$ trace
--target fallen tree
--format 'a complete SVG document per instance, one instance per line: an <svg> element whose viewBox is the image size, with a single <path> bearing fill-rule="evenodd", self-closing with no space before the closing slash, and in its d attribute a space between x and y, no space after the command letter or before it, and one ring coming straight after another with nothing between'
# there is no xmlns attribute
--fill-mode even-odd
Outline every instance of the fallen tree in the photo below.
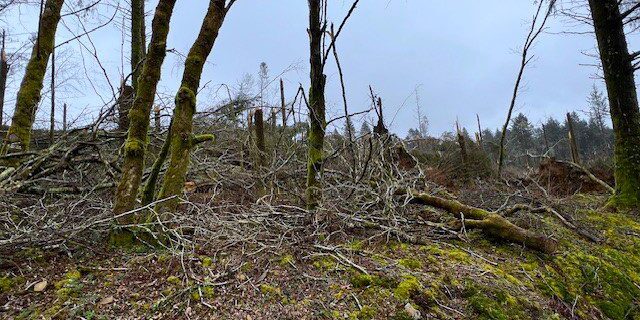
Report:
<svg viewBox="0 0 640 320"><path fill-rule="evenodd" d="M459 221L461 225L466 228L474 228L482 230L485 234L511 242L522 244L526 247L545 253L553 253L557 248L557 241L553 239L522 228L512 223L500 215L483 209L466 205L455 200L446 199L428 194L406 189L400 189L395 192L396 195L406 195L410 197L409 203L426 205L444 210L454 215Z"/></svg>

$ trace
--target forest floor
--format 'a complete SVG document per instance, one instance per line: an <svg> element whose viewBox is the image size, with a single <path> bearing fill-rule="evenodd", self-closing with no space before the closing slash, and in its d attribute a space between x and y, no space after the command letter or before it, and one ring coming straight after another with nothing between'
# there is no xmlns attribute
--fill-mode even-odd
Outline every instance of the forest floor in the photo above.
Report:
<svg viewBox="0 0 640 320"><path fill-rule="evenodd" d="M601 237L602 243L592 242L561 224L557 218L549 215L519 218L522 225L528 218L559 241L559 249L554 255L544 255L520 246L488 238L477 231L461 231L459 236L432 237L423 244L401 243L389 236L360 229L336 231L342 235L330 241L278 246L278 250L260 246L212 251L196 248L193 252L159 251L141 247L126 251L115 251L106 245L64 250L26 249L10 257L1 257L0 292L0 318L7 319L381 319L419 319L446 319L640 319L640 218L634 213L617 213L604 210L605 196L575 195L562 200L563 208L572 208L571 215L575 224ZM427 212L434 220L443 221L434 210Z"/></svg>

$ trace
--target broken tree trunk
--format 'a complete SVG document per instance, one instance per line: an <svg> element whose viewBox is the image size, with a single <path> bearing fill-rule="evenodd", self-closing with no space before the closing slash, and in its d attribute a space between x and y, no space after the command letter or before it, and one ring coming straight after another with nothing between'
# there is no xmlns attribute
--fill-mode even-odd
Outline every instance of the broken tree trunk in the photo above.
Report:
<svg viewBox="0 0 640 320"><path fill-rule="evenodd" d="M8 72L10 67L7 58L5 48L5 33L3 30L2 39L2 47L0 53L0 128L3 126L4 102Z"/></svg>
<svg viewBox="0 0 640 320"><path fill-rule="evenodd" d="M254 113L254 118L255 140L256 146L258 153L258 166L261 167L265 165L265 157L266 153L265 144L264 119L263 112L261 108L257 108Z"/></svg>
<svg viewBox="0 0 640 320"><path fill-rule="evenodd" d="M186 60L181 86L176 96L176 105L172 119L170 155L170 162L163 180L163 185L157 199L173 198L157 204L156 210L160 212L165 211L175 211L178 204L178 196L182 194L190 161L190 154L193 147L202 142L213 140L214 136L210 134L195 136L193 132L193 117L196 111L196 97L205 63L212 50L225 18L228 9L225 5L226 0L210 0L208 9L197 38L191 48Z"/></svg>
<svg viewBox="0 0 640 320"><path fill-rule="evenodd" d="M117 215L131 210L135 207L138 190L140 186L143 171L151 109L153 104L161 72L161 68L166 54L166 41L169 30L169 26L176 0L160 0L156 8L155 14L152 25L152 36L149 45L148 53L139 78L137 92L132 106L128 114L129 122L128 136L124 146L124 162L122 168L122 174L115 197L114 212ZM131 217L120 222L127 223L135 217Z"/></svg>
<svg viewBox="0 0 640 320"><path fill-rule="evenodd" d="M576 139L576 136L574 131L573 120L570 113L567 113L566 118L567 116L568 133L568 137L570 145L571 152L573 164L574 163L579 165L580 163L579 151Z"/></svg>
<svg viewBox="0 0 640 320"><path fill-rule="evenodd" d="M54 46L55 35L58 24L61 17L61 9L65 0L47 0L39 22L38 37L25 71L24 76L17 95L16 104L11 124L2 147L0 150L0 154L6 154L10 148L25 151L29 149L31 137L31 132L32 126L35 120L36 109L41 99L41 93L47 65L50 56Z"/></svg>
<svg viewBox="0 0 640 320"><path fill-rule="evenodd" d="M322 46L325 29L322 25L322 0L309 0L309 24L310 46L310 86L308 106L309 114L308 147L307 172L306 195L307 209L315 209L320 202L322 197L321 186L323 163L324 157L323 151L326 125L325 104L325 93L326 77L324 73L324 68Z"/></svg>
<svg viewBox="0 0 640 320"><path fill-rule="evenodd" d="M280 79L280 87L281 105L281 109L282 125L283 129L285 129L287 125L287 114L285 97L284 84L282 79Z"/></svg>
<svg viewBox="0 0 640 320"><path fill-rule="evenodd" d="M498 214L474 207L463 204L457 201L434 196L424 193L419 193L415 191L397 190L396 195L407 195L411 196L410 203L421 204L430 206L447 211L452 214L463 223L465 227L481 229L485 234L508 241L525 245L527 247L546 253L553 253L557 248L557 241L547 237L522 228L517 226Z"/></svg>

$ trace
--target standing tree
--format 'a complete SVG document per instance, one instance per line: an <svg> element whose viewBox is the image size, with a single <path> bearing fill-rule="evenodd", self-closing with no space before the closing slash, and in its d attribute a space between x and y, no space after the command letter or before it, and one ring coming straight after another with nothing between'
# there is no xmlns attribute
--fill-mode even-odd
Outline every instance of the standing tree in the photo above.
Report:
<svg viewBox="0 0 640 320"><path fill-rule="evenodd" d="M55 37L58 24L61 18L61 9L65 0L47 0L39 20L39 26L36 41L17 95L16 104L10 127L2 147L0 149L0 154L6 154L11 149L15 148L24 151L29 149L31 137L31 131L35 118L36 110L41 98L41 93L47 65L49 58L54 47Z"/></svg>
<svg viewBox="0 0 640 320"><path fill-rule="evenodd" d="M619 0L589 0L589 3L608 94L611 119L613 123L615 138L614 152L615 166L616 193L612 200L613 205L625 207L636 207L640 205L640 113L635 81L633 60L640 56L640 51L630 55L624 28L626 18L633 14L640 6L636 0L627 11L621 12Z"/></svg>
<svg viewBox="0 0 640 320"><path fill-rule="evenodd" d="M531 23L531 26L522 49L520 66L513 90L511 101L506 120L502 128L500 143L499 147L498 170L499 174L501 174L504 164L504 160L505 154L504 147L506 139L507 131L516 102L525 70L531 61L533 57L530 56L530 51L537 39L546 27L546 24L553 11L556 0L548 0L548 6L546 10L544 10L545 0L540 0L538 4L536 12ZM543 13L543 17L539 16Z"/></svg>
<svg viewBox="0 0 640 320"><path fill-rule="evenodd" d="M131 0L131 62L132 82L132 86L135 92L137 89L138 78L140 74L142 66L141 63L144 59L146 54L145 14L145 0Z"/></svg>
<svg viewBox="0 0 640 320"><path fill-rule="evenodd" d="M328 56L331 52L348 19L354 11L359 1L354 1L350 9L340 25L336 33L332 35L328 48L323 52L324 37L327 33L327 23L323 4L326 5L326 1L320 0L308 0L309 12L309 27L308 31L310 39L310 85L308 106L310 124L307 137L308 143L307 178L306 200L308 209L316 209L321 199L321 182L323 162L323 151L326 125L325 104L325 93L326 77L324 69Z"/></svg>
<svg viewBox="0 0 640 320"><path fill-rule="evenodd" d="M5 33L3 29L2 38L2 46L0 50L0 129L4 124L3 120L4 108L5 94L8 74L10 66L6 55L5 46Z"/></svg>
<svg viewBox="0 0 640 320"><path fill-rule="evenodd" d="M207 135L193 136L193 116L196 110L196 97L205 63L212 50L227 13L235 1L231 0L227 6L225 0L211 0L198 36L191 48L186 60L181 86L175 98L176 106L174 112L170 134L170 163L163 180L163 186L159 195L160 199L181 195L190 161L190 152L196 144L214 139L213 135ZM158 210L167 210L174 211L179 201L175 198L159 204Z"/></svg>
<svg viewBox="0 0 640 320"><path fill-rule="evenodd" d="M129 126L128 135L124 147L124 162L122 168L122 174L115 197L114 214L120 214L133 209L135 205L144 167L144 161L147 144L147 139L151 110L156 92L157 85L160 78L162 64L166 55L166 44L169 26L176 0L160 0L156 9L152 25L152 36L149 44L148 53L143 65L134 102L129 113ZM130 222L124 219L124 223Z"/></svg>
<svg viewBox="0 0 640 320"><path fill-rule="evenodd" d="M308 148L307 181L306 199L308 208L313 209L318 205L321 196L320 191L320 181L322 172L323 152L324 140L326 123L325 114L325 91L326 77L323 72L322 49L322 41L324 33L322 14L322 0L308 0L309 8L310 61L310 75L309 108L310 125L308 135Z"/></svg>

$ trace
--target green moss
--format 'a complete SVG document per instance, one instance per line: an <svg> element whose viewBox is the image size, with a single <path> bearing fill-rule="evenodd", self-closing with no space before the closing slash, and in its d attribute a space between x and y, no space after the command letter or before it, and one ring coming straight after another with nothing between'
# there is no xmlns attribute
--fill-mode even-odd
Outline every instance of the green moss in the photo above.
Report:
<svg viewBox="0 0 640 320"><path fill-rule="evenodd" d="M182 280L179 278L175 276L170 276L166 279L167 283L168 283L172 285L177 286L182 284Z"/></svg>
<svg viewBox="0 0 640 320"><path fill-rule="evenodd" d="M419 261L415 259L408 258L406 259L402 259L398 260L398 264L408 269L414 270L423 268L422 267L422 263Z"/></svg>
<svg viewBox="0 0 640 320"><path fill-rule="evenodd" d="M363 306L361 310L352 312L349 316L349 319L358 320L367 320L374 319L377 313L375 309L373 307L369 306Z"/></svg>
<svg viewBox="0 0 640 320"><path fill-rule="evenodd" d="M312 265L317 269L322 271L335 269L338 265L336 261L334 259L329 256L321 256L313 258L313 262Z"/></svg>
<svg viewBox="0 0 640 320"><path fill-rule="evenodd" d="M291 264L295 261L295 259L292 255L288 254L283 256L282 256L279 262L280 265L283 266L287 266Z"/></svg>
<svg viewBox="0 0 640 320"><path fill-rule="evenodd" d="M400 282L394 291L394 295L397 299L402 301L409 299L412 294L417 292L421 289L421 285L417 278L413 276L405 276L403 281Z"/></svg>
<svg viewBox="0 0 640 320"><path fill-rule="evenodd" d="M0 278L0 293L4 293L8 292L13 288L14 284L14 282L12 278L7 277L4 277Z"/></svg>
<svg viewBox="0 0 640 320"><path fill-rule="evenodd" d="M351 285L355 288L364 288L369 286L373 283L374 279L371 275L359 273L351 277L350 280Z"/></svg>
<svg viewBox="0 0 640 320"><path fill-rule="evenodd" d="M83 287L79 280L81 279L81 273L77 270L73 270L66 273L63 279L55 283L56 293L56 297L61 301L66 301L72 298L77 298L81 292Z"/></svg>
<svg viewBox="0 0 640 320"><path fill-rule="evenodd" d="M202 266L206 268L213 266L213 259L209 257L205 257L201 259L202 263Z"/></svg>
<svg viewBox="0 0 640 320"><path fill-rule="evenodd" d="M263 295L268 296L274 298L274 297L278 298L282 298L283 296L282 291L280 288L267 284L261 284L259 288L260 288L260 291Z"/></svg>

